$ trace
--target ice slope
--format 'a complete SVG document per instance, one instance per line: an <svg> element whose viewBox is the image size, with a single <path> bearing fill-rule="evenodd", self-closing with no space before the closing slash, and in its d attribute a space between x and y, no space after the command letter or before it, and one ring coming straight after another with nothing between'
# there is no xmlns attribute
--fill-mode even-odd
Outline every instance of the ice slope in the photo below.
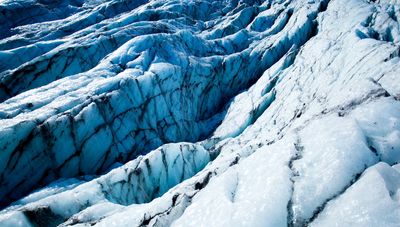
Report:
<svg viewBox="0 0 400 227"><path fill-rule="evenodd" d="M10 32L0 43L1 50L0 121L0 195L3 204L14 203L0 212L0 226L88 226L307 226L397 226L400 221L400 168L400 62L400 3L395 1L334 0L328 1L210 1L121 1L81 2L82 6L60 15L57 10L48 18L37 17L32 25L1 25ZM26 194L59 178L59 180L21 199ZM33 7L32 13L37 12L35 0L22 3ZM3 7L14 9L6 0Z"/></svg>
<svg viewBox="0 0 400 227"><path fill-rule="evenodd" d="M103 28L98 24L73 34L70 42L77 42L81 45L77 36L87 33L98 38L93 40L85 36L81 38L95 44L89 48L72 48L69 42L66 51L78 52L81 57L92 60L107 53L97 45L108 47L102 40L124 40L117 35L131 38L105 58L91 70L70 76L58 74L59 70L69 71L83 71L81 62L77 57L63 54L64 48L59 47L3 75L5 100L8 95L23 91L17 89L22 85L38 86L48 81L53 82L8 99L0 104L3 130L0 145L3 151L0 160L1 197L13 200L40 184L44 184L60 177L68 177L105 172L115 161L124 162L168 142L195 141L206 138L213 130L221 119L226 103L240 91L248 87L265 70L294 46L301 46L315 31L317 11L325 4L318 2L305 6L294 2L292 7L285 7L285 3L278 3L274 6L242 3L233 2L227 5L223 2L205 2L197 7L195 2L166 2L154 1L104 23ZM269 11L274 23L264 29L252 20L260 10ZM154 34L126 35L129 31ZM110 29L117 34L101 35L102 31L109 33ZM222 18L220 10L225 10L227 15ZM54 78L67 76L54 82ZM91 50L100 52L95 56ZM155 7L159 10L144 10ZM205 18L207 10L211 16ZM153 17L161 19L153 22ZM12 91L4 86L12 86Z"/></svg>

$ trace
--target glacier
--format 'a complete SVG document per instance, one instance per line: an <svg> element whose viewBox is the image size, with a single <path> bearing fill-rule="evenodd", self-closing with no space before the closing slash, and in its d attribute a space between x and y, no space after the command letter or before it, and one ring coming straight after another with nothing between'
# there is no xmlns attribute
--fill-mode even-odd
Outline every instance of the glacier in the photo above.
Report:
<svg viewBox="0 0 400 227"><path fill-rule="evenodd" d="M400 2L395 0L90 0L2 0L0 4L0 208L0 226L329 226L400 226Z"/></svg>

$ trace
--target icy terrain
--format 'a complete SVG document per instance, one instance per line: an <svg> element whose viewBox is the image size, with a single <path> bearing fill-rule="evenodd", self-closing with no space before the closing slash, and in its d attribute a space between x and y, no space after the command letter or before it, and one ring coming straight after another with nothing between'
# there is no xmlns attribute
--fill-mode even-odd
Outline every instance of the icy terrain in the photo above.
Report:
<svg viewBox="0 0 400 227"><path fill-rule="evenodd" d="M0 226L270 226L400 226L400 86L400 2L395 0L159 0L0 0L0 207Z"/></svg>

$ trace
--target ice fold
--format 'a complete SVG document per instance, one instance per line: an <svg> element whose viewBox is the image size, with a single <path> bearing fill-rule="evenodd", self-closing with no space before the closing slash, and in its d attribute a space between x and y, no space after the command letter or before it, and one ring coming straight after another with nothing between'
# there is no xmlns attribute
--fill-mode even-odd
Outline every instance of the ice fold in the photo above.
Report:
<svg viewBox="0 0 400 227"><path fill-rule="evenodd" d="M393 1L334 0L328 1L189 0L113 1L28 1L0 2L0 12L6 8L14 12L21 7L31 12L31 23L19 18L0 26L4 36L0 42L0 202L7 207L0 212L0 226L258 226L397 226L399 221L400 101L399 2ZM52 11L45 17L35 14L42 10ZM59 14L59 7L69 8Z"/></svg>

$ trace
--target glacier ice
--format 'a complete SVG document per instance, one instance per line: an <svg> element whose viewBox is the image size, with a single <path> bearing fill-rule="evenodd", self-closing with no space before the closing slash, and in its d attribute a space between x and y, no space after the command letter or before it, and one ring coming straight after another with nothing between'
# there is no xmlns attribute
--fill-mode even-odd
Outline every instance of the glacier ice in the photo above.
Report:
<svg viewBox="0 0 400 227"><path fill-rule="evenodd" d="M366 170L361 178L342 195L335 200L328 204L327 208L315 221L312 226L346 226L350 225L365 226L397 226L400 220L400 209L398 201L399 179L398 164L392 167L385 163L380 162Z"/></svg>
<svg viewBox="0 0 400 227"><path fill-rule="evenodd" d="M396 1L332 0L217 0L138 0L70 0L56 1L34 0L0 1L0 206L0 226L225 226L397 226L400 220L399 182L400 142L400 4Z"/></svg>

